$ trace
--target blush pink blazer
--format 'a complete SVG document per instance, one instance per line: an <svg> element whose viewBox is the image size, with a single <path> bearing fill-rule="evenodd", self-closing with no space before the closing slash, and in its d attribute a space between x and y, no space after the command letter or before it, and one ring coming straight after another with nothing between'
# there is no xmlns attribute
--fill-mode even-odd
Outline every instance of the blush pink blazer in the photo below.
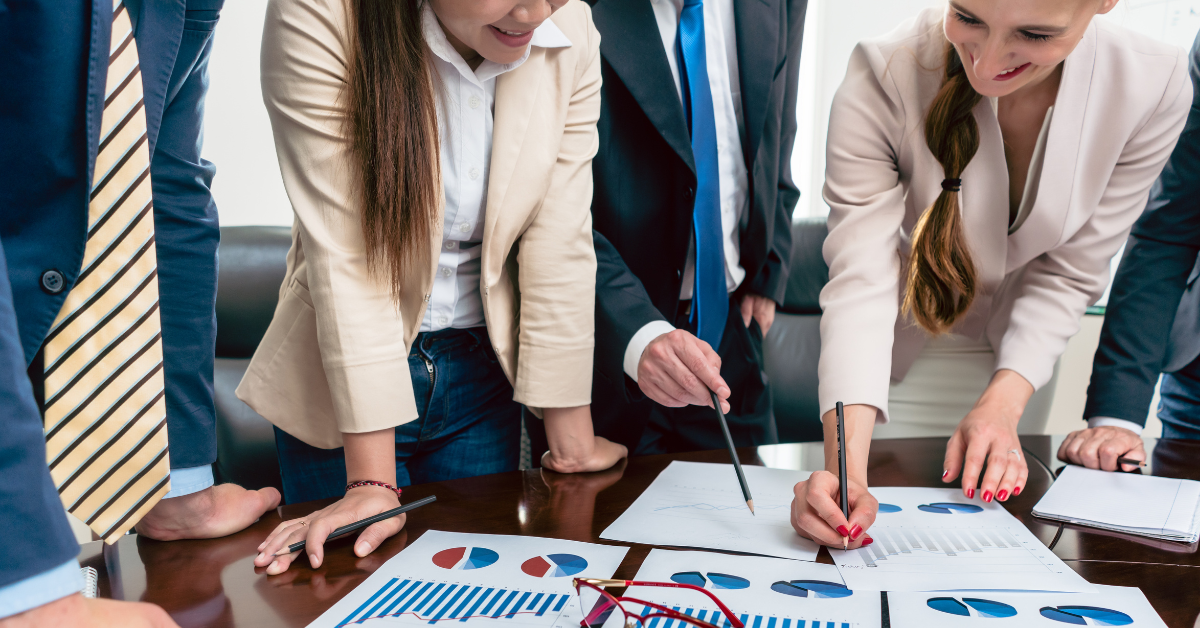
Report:
<svg viewBox="0 0 1200 628"><path fill-rule="evenodd" d="M1186 52L1096 19L1065 65L1044 148L1044 164L1038 176L1036 200L1026 220L1009 235L1009 183L1001 133L992 101L984 98L975 111L981 138L980 148L962 176L961 208L968 242L978 272L979 290L971 309L952 333L988 340L996 354L995 369L1012 369L1037 388L1045 384L1086 308L1101 296L1109 280L1109 265L1147 202L1149 191L1177 142L1193 99ZM902 262L907 258L913 224L940 192L943 170L924 142L924 116L941 83L945 52L941 9L928 9L883 37L860 43L853 52L846 76L833 101L829 129L824 197L831 209L823 252L831 277L821 294L822 311L819 398L823 414L838 402L873 405L886 423L890 382L902 380L929 336L900 313Z"/></svg>

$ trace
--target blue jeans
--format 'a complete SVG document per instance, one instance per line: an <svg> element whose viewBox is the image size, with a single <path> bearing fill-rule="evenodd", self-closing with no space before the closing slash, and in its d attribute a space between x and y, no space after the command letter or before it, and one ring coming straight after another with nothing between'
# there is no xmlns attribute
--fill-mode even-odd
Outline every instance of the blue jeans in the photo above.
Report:
<svg viewBox="0 0 1200 628"><path fill-rule="evenodd" d="M513 390L498 362L485 327L468 329L451 329L418 334L409 357L410 371L419 415L417 419L395 429L397 485L402 486L516 470L519 466L521 406L513 400ZM322 449L310 446L277 428L275 432L285 503L289 504L342 496L347 482L344 449Z"/></svg>
<svg viewBox="0 0 1200 628"><path fill-rule="evenodd" d="M1161 401L1158 410L1158 415L1163 424L1162 438L1200 440L1200 358L1179 371L1163 375L1160 390Z"/></svg>

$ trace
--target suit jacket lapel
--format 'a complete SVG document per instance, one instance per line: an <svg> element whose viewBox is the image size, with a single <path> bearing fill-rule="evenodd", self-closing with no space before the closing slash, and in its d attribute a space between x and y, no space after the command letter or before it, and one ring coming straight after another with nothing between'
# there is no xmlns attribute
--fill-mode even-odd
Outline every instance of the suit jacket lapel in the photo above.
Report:
<svg viewBox="0 0 1200 628"><path fill-rule="evenodd" d="M153 155L164 112L167 93L183 33L186 7L186 0L156 0L149 2L135 0L127 4L132 16L136 10L135 34L142 77L150 155Z"/></svg>
<svg viewBox="0 0 1200 628"><path fill-rule="evenodd" d="M601 42L601 55L614 70L662 136L694 173L695 168L690 139L683 110L649 0L603 0L593 5L593 19L598 29L603 35Z"/></svg>
<svg viewBox="0 0 1200 628"><path fill-rule="evenodd" d="M778 0L742 0L734 3L738 57L743 112L746 134L743 144L743 150L748 167L752 163L761 139L771 94L770 88L774 78L777 62L781 13Z"/></svg>
<svg viewBox="0 0 1200 628"><path fill-rule="evenodd" d="M485 248L492 246L493 234L520 158L531 119L535 111L541 86L546 49L534 46L526 60L520 67L497 77L493 129L492 151L486 203L484 241Z"/></svg>

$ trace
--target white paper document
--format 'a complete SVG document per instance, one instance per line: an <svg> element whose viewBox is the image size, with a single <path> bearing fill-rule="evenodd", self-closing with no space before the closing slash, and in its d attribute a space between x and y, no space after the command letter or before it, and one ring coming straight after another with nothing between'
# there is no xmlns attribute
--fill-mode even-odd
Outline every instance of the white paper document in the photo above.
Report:
<svg viewBox="0 0 1200 628"><path fill-rule="evenodd" d="M646 544L716 549L812 561L816 559L818 545L797 535L790 523L790 512L794 484L808 478L810 473L753 466L743 466L746 479L754 499L755 515L748 511L732 465L673 461L621 516L600 535L603 539Z"/></svg>
<svg viewBox="0 0 1200 628"><path fill-rule="evenodd" d="M1165 540L1192 543L1200 537L1200 482L1161 477L1100 471L1072 465L1065 468L1056 481L1033 508L1033 515L1049 519Z"/></svg>
<svg viewBox="0 0 1200 628"><path fill-rule="evenodd" d="M959 489L875 487L871 492L880 502L879 515L866 534L875 540L871 545L850 551L832 550L831 554L847 585L852 589L898 591L975 590L1028 590L1094 593L1096 589L1067 566L999 504L964 499Z"/></svg>
<svg viewBox="0 0 1200 628"><path fill-rule="evenodd" d="M747 628L878 628L881 624L881 603L878 591L853 591L845 587L835 567L808 562L751 556L740 556L694 551L676 551L653 549L642 565L634 580L699 585L716 595ZM630 587L624 595L663 605L723 628L733 628L728 617L702 593L686 589L655 587ZM662 619L653 619L647 628L688 628ZM632 612L645 615L654 611L644 606L625 603ZM610 617L604 628L620 628L619 618Z"/></svg>
<svg viewBox="0 0 1200 628"><path fill-rule="evenodd" d="M1098 594L943 592L934 593L890 592L888 596L890 621L893 628L947 628L991 624L987 619L1008 619L996 624L1004 626L1059 628L1082 625L1101 626L1133 626L1145 628L1167 628L1139 589L1097 585Z"/></svg>
<svg viewBox="0 0 1200 628"><path fill-rule="evenodd" d="M535 537L451 533L430 530L390 560L311 624L308 628L339 628L351 625L386 627L468 623L479 628L578 628L579 615L577 598L570 577L610 578L626 554L627 548Z"/></svg>

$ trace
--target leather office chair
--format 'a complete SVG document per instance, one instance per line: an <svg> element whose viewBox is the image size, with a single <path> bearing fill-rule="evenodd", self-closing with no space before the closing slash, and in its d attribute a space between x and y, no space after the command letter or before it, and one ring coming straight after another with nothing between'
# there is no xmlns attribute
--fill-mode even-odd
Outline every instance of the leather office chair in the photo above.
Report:
<svg viewBox="0 0 1200 628"><path fill-rule="evenodd" d="M234 482L252 490L267 486L281 487L272 425L233 394L273 316L286 267L286 256L291 243L290 227L243 226L221 228L218 288L216 311L218 327L214 381L217 418L218 456L214 469L218 482Z"/></svg>
<svg viewBox="0 0 1200 628"><path fill-rule="evenodd" d="M822 257L822 245L827 234L826 219L805 219L793 227L793 251L785 302L778 308L774 323L764 342L764 361L771 388L780 442L821 441L823 437L817 392L817 366L820 350L820 316L819 293L828 280L828 269Z"/></svg>

